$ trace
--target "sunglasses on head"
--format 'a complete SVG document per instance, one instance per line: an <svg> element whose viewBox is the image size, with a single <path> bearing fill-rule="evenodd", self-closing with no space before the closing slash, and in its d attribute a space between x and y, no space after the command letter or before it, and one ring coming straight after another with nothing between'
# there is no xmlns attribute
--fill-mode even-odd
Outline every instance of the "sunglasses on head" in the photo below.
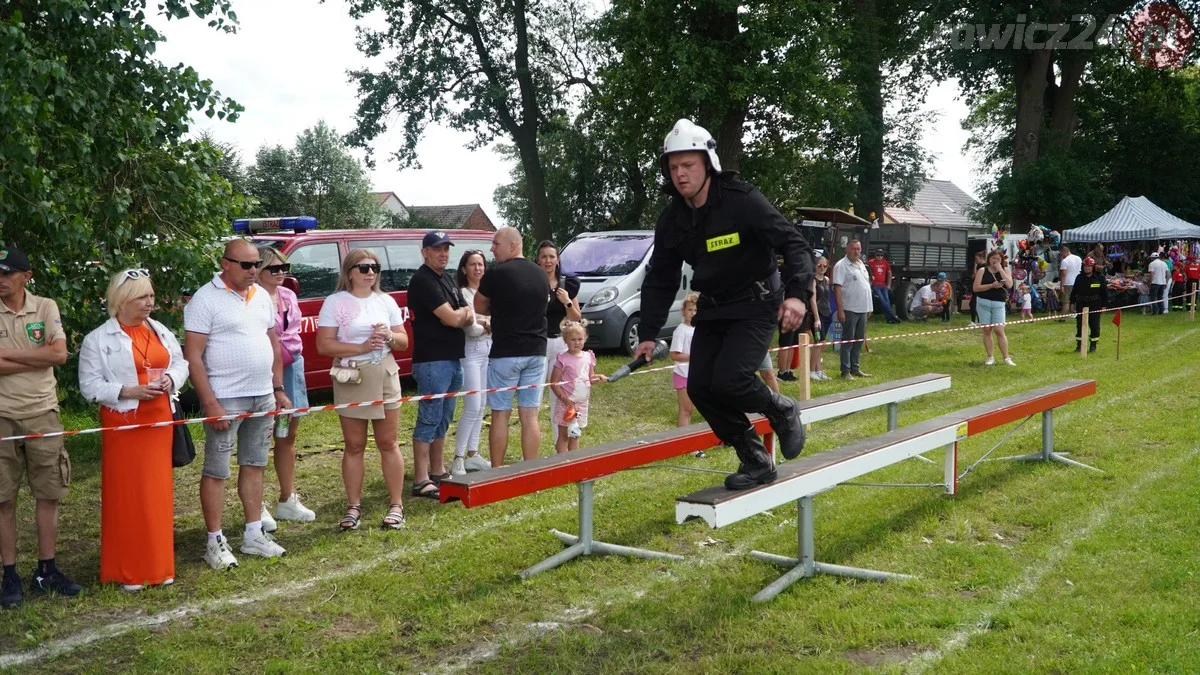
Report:
<svg viewBox="0 0 1200 675"><path fill-rule="evenodd" d="M361 263L354 266L361 274L377 273L381 270L381 266L377 263Z"/></svg>
<svg viewBox="0 0 1200 675"><path fill-rule="evenodd" d="M150 275L148 270L140 268L138 269L131 269L125 270L122 274L122 278L118 285L121 285L127 281L130 280L142 278L149 278Z"/></svg>
<svg viewBox="0 0 1200 675"><path fill-rule="evenodd" d="M281 263L264 267L265 271L272 274L286 273L290 272L291 265L288 263Z"/></svg>
<svg viewBox="0 0 1200 675"><path fill-rule="evenodd" d="M255 261L242 261L222 256L225 260L239 265L244 270L256 269L261 268L264 262L262 259Z"/></svg>

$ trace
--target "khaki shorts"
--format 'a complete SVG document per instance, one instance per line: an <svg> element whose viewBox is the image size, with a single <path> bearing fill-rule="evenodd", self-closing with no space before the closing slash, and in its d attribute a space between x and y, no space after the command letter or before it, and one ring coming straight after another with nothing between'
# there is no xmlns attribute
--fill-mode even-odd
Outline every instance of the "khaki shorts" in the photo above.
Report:
<svg viewBox="0 0 1200 675"><path fill-rule="evenodd" d="M334 403L339 404L397 398L402 394L398 372L399 368L390 352L380 363L360 365L361 382L357 384L345 384L333 381ZM386 415L385 410L394 410L400 408L400 402L379 406L358 407L337 410L338 414L346 418L370 420L375 419L383 419Z"/></svg>
<svg viewBox="0 0 1200 675"><path fill-rule="evenodd" d="M70 462L62 437L0 442L0 502L8 502L16 499L22 475L27 472L31 492L35 499L54 501L60 500L67 495L71 476ZM34 417L17 420L0 417L0 437L19 435L59 432L63 430L56 409Z"/></svg>

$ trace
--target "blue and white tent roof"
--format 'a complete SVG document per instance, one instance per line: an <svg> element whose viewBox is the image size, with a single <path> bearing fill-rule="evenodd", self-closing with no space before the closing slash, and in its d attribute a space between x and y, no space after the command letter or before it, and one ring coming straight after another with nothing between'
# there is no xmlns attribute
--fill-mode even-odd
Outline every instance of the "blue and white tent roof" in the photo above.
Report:
<svg viewBox="0 0 1200 675"><path fill-rule="evenodd" d="M1165 211L1146 198L1140 197L1124 197L1113 209L1091 223L1063 232L1064 243L1104 243L1174 238L1200 238L1200 226L1189 223Z"/></svg>

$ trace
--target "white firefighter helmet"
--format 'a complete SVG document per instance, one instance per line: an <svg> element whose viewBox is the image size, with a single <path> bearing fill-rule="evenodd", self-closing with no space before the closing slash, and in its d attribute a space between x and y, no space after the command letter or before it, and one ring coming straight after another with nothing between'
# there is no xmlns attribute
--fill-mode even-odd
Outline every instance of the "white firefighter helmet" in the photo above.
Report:
<svg viewBox="0 0 1200 675"><path fill-rule="evenodd" d="M722 171L720 161L715 150L716 144L715 140L707 130L687 119L679 119L664 140L660 155L660 164L662 173L669 182L670 178L666 156L673 153L692 151L706 152L712 170L718 173Z"/></svg>

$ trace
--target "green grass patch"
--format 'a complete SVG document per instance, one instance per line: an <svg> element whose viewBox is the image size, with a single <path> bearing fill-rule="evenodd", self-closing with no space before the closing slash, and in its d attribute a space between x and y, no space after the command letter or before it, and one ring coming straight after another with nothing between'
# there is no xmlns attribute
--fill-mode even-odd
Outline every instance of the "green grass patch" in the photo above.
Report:
<svg viewBox="0 0 1200 675"><path fill-rule="evenodd" d="M290 553L271 563L239 555L242 566L229 574L210 571L200 560L205 536L198 504L199 464L176 471L176 586L132 595L98 583L99 437L69 439L77 479L62 509L59 564L89 589L80 600L31 599L19 610L0 613L0 653L12 655L85 634L99 638L19 666L27 672L638 672L1195 672L1200 669L1200 612L1196 566L1200 431L1196 427L1200 324L1177 312L1165 317L1125 316L1120 362L1114 358L1114 328L1106 320L1100 351L1083 361L1073 350L1073 326L1049 322L1009 327L1015 367L985 367L979 334L973 331L873 342L862 366L880 381L934 372L953 375L953 390L900 404L901 425L1072 377L1095 378L1099 393L1056 412L1056 449L1106 471L1103 475L1059 465L995 462L981 464L950 497L935 489L842 487L816 497L817 556L823 561L916 574L915 580L882 584L823 577L801 581L764 606L749 599L781 571L745 555L752 549L795 555L795 509L782 508L713 532L697 522L674 525L674 497L720 482L720 475L672 470L666 464L729 470L737 464L729 450L712 450L708 459L680 458L596 482L596 537L610 542L683 554L681 562L588 557L522 582L515 573L562 549L549 528L575 532L575 489L569 486L477 509L406 498L408 529L394 534L376 529L387 503L376 456L369 451L363 531L342 535L335 531L345 503L340 478L341 436L334 413L317 413L301 422L297 486L319 517L312 525L281 523L278 539ZM595 387L585 444L628 438L674 426L675 403L668 372ZM886 430L883 409L813 426L807 454ZM910 460L871 475L870 481L938 482L941 457L937 466ZM19 569L27 575L33 559L32 502L24 493L19 508ZM1033 419L996 452L1021 455L1040 447L1040 425ZM986 453L1010 429L997 429L961 444L961 467ZM241 511L231 482L225 519L236 548ZM937 328L940 324L888 326L873 320L871 336ZM409 456L415 405L403 406L400 439ZM865 384L838 380L813 385L817 396ZM63 421L71 429L95 424L90 412L67 412ZM612 370L624 359L604 355L601 370ZM827 349L825 371L836 372L836 352ZM552 451L552 435L543 433L543 455ZM519 455L516 432L508 456Z"/></svg>

